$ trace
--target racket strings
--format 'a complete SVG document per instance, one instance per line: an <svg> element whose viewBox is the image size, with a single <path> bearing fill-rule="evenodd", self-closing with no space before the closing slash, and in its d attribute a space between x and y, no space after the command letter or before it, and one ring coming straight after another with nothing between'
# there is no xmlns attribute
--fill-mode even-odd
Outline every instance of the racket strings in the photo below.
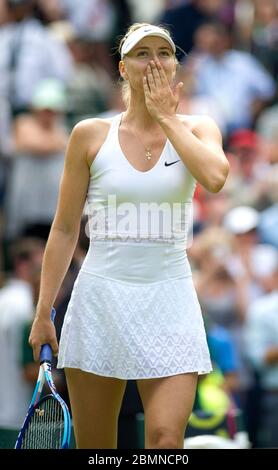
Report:
<svg viewBox="0 0 278 470"><path fill-rule="evenodd" d="M53 397L47 399L40 402L34 411L33 415L25 432L22 442L22 449L60 449L64 432L64 419L63 410L59 402Z"/></svg>

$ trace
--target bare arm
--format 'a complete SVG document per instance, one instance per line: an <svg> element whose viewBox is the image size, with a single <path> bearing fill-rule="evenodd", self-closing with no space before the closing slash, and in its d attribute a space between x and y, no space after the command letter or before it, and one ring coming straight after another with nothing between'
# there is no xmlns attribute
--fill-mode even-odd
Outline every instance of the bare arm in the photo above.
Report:
<svg viewBox="0 0 278 470"><path fill-rule="evenodd" d="M152 117L158 122L186 166L195 179L199 182L208 190L212 192L217 192L223 187L229 171L229 164L223 151L221 134L217 126L213 120L207 116L199 117L192 131L185 122L185 116L183 119L175 114L178 104L181 87L181 81L172 91L165 72L159 61L151 61L147 67L143 82L146 106Z"/></svg>
<svg viewBox="0 0 278 470"><path fill-rule="evenodd" d="M14 138L16 151L20 153L25 152L42 156L58 152L64 151L66 145L67 137L66 133L61 129L56 128L54 132L53 128L52 130L43 129L36 123L33 117L27 116L23 116L16 119L14 127Z"/></svg>
<svg viewBox="0 0 278 470"><path fill-rule="evenodd" d="M178 116L174 116L169 118L165 118L159 122L161 126L177 152L188 169L195 179L203 185L208 190L212 192L218 192L223 186L229 173L229 164L222 149L222 138L219 129L211 118L207 116L203 116L192 132L188 129Z"/></svg>
<svg viewBox="0 0 278 470"><path fill-rule="evenodd" d="M58 347L54 328L50 319L50 313L51 309L71 261L78 237L81 217L83 212L89 179L89 168L87 160L88 138L88 131L85 124L80 123L73 130L69 140L66 154L64 170L61 181L57 211L52 225L43 260L40 290L39 298L36 313L30 336L29 341L33 349L35 360L38 360L41 345L45 343L49 343L53 350L54 354L57 354Z"/></svg>

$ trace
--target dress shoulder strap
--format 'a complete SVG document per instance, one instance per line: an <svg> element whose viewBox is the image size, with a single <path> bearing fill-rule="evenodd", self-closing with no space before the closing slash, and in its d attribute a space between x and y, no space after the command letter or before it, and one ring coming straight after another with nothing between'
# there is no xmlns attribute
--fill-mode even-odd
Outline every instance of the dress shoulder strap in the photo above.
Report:
<svg viewBox="0 0 278 470"><path fill-rule="evenodd" d="M115 143L117 140L117 136L118 130L122 115L122 113L119 113L110 118L110 124L109 129L104 140L97 153L92 163L91 168L94 167L94 170L101 157L101 162L105 161L107 165L108 160L112 158L115 153Z"/></svg>
<svg viewBox="0 0 278 470"><path fill-rule="evenodd" d="M111 118L111 122L110 127L106 138L106 142L116 131L117 133L118 129L122 117L122 113L118 113L120 114L117 114Z"/></svg>

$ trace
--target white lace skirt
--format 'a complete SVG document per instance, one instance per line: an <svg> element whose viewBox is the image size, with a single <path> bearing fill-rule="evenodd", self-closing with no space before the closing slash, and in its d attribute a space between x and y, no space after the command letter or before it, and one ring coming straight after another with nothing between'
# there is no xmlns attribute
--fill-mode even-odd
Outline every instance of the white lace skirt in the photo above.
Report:
<svg viewBox="0 0 278 470"><path fill-rule="evenodd" d="M191 372L206 373L211 372L211 365L201 311L192 280L191 273L186 256L177 262L177 253L173 258L166 247L161 248L161 257L156 250L157 261L163 258L168 262L160 262L159 271L153 265L153 260L150 255L154 250L139 247L134 258L127 257L127 248L120 248L126 253L118 268L125 273L124 280L106 276L114 276L119 270L113 262L113 245L109 263L104 262L107 256L107 246L94 246L94 251L90 250L75 283L63 326L59 348L58 367L76 368L103 376L128 379L156 378ZM150 276L150 269L156 275L144 283L145 270ZM176 265L175 277L171 278L171 268ZM121 266L126 263L126 270ZM141 269L137 271L140 263Z"/></svg>

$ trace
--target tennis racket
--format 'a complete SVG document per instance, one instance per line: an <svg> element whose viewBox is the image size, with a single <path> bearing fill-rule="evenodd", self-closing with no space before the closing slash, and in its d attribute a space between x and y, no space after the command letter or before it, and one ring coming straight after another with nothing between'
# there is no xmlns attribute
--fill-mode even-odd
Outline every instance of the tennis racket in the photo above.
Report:
<svg viewBox="0 0 278 470"><path fill-rule="evenodd" d="M57 392L55 385L52 378L51 368L52 352L50 345L44 344L41 349L40 358L40 368L37 381L28 411L21 430L20 431L15 445L15 449L65 449L69 447L71 431L71 419L67 405ZM43 387L46 381L51 393L41 398ZM53 307L50 315L53 322L56 313Z"/></svg>

